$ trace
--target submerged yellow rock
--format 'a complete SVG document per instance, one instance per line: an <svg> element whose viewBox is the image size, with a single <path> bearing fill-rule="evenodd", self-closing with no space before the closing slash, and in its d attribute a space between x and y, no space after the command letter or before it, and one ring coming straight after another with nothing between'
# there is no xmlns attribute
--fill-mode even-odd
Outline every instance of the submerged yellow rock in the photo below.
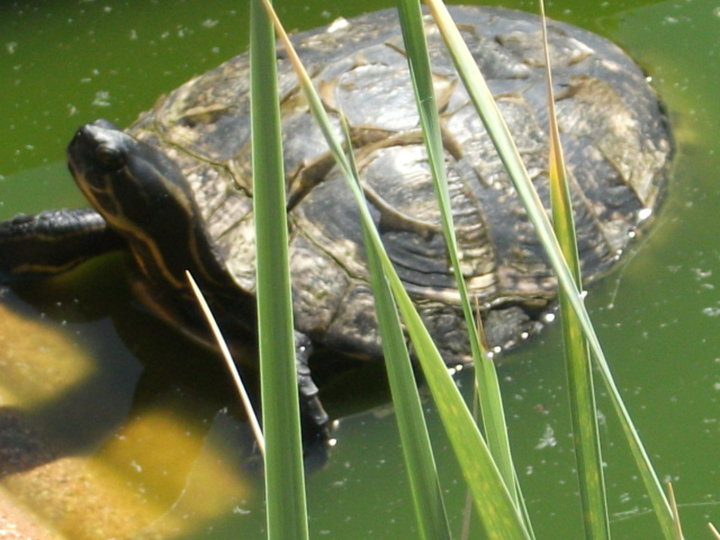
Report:
<svg viewBox="0 0 720 540"><path fill-rule="evenodd" d="M0 428L5 443L0 453L1 486L0 501L6 507L19 508L16 516L0 516L3 520L47 524L47 537L65 537L79 540L103 538L165 538L171 535L188 533L229 512L249 491L235 467L237 448L230 448L214 435L213 424L222 423L222 412L210 426L202 425L167 406L136 415L104 442L96 453L88 455L69 455L58 436L64 429L70 432L74 426L44 426L37 413L92 375L96 364L91 355L66 335L50 325L24 319L0 304Z"/></svg>

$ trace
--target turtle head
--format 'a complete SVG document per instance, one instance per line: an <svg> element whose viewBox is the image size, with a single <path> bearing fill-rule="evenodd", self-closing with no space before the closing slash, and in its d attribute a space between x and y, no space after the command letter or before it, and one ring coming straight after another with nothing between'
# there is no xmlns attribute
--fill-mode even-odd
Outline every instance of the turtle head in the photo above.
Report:
<svg viewBox="0 0 720 540"><path fill-rule="evenodd" d="M191 186L179 166L159 148L139 140L105 120L97 120L78 129L68 147L68 164L78 186L89 201L115 231L124 238L137 270L133 284L136 293L146 305L163 319L190 330L193 335L196 322L197 307L185 274L189 269L211 304L233 307L247 301L226 266L207 230L206 224L195 200Z"/></svg>
<svg viewBox="0 0 720 540"><path fill-rule="evenodd" d="M177 165L158 149L127 134L107 120L99 120L79 127L68 147L68 162L70 170L78 186L89 201L105 218L111 225L118 229L137 228L147 229L156 221L152 215L164 204L185 206L187 200L192 199L190 188Z"/></svg>
<svg viewBox="0 0 720 540"><path fill-rule="evenodd" d="M97 120L78 129L68 147L68 164L78 186L89 201L115 231L124 237L141 273L154 289L169 285L176 290L186 288L185 269L197 274L219 265L214 247L205 230L204 220L196 203L189 183L180 169L161 149L134 138L106 120Z"/></svg>

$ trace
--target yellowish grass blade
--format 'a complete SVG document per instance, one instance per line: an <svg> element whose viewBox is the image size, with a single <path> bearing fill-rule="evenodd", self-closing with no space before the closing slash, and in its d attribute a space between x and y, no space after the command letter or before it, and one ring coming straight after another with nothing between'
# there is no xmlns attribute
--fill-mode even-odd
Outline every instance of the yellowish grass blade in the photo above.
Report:
<svg viewBox="0 0 720 540"><path fill-rule="evenodd" d="M265 445L263 433L248 394L233 359L226 342L220 330L209 306L203 294L192 275L189 271L186 271L186 275L201 310L209 326L223 358L232 377L249 421L257 444L261 454L265 455Z"/></svg>
<svg viewBox="0 0 720 540"><path fill-rule="evenodd" d="M675 540L683 540L684 536L683 534L680 520L673 487L671 482L667 482L666 486L671 507L673 515L675 527L674 529L675 535Z"/></svg>
<svg viewBox="0 0 720 540"><path fill-rule="evenodd" d="M565 359L576 460L586 538L609 539L610 533L600 440L597 419L590 352L577 317L571 307L566 292L562 288L559 292L560 310L565 349ZM554 229L566 261L579 289L582 282L571 200L556 115L552 80L551 63L543 1L540 0L544 50L547 73L548 112L549 122L549 177Z"/></svg>

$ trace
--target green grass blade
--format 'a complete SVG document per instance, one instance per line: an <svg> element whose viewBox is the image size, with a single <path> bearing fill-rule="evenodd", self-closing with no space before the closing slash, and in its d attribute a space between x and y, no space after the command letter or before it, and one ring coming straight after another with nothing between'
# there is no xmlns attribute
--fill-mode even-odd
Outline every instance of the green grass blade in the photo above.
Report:
<svg viewBox="0 0 720 540"><path fill-rule="evenodd" d="M279 108L276 87L275 40L272 26L259 0L252 0L251 5L251 104L253 183L253 198L256 236L258 325L263 417L266 446L265 461L265 477L267 512L268 539L308 539L308 531L295 358L295 344L288 256L287 222Z"/></svg>
<svg viewBox="0 0 720 540"><path fill-rule="evenodd" d="M372 246L379 258L417 354L453 449L473 496L474 503L489 538L508 540L529 538L525 525L493 461L488 449L439 353L397 274L381 242L357 179L353 175L353 169L346 157L341 144L335 135L326 113L310 79L277 21L276 27L298 76L300 84L312 112L318 121L321 129L357 203L360 215ZM273 7L269 3L263 2L270 13Z"/></svg>
<svg viewBox="0 0 720 540"><path fill-rule="evenodd" d="M504 120L495 106L488 106L490 93L445 6L439 0L426 0L436 22L440 28L466 88L478 111L508 172L518 194L526 209L558 279L560 287L564 289L568 303L577 317L601 374L646 488L666 538L672 538L673 520L669 504L611 374L608 364L572 274L565 261L549 220L542 207L541 202L530 180Z"/></svg>
<svg viewBox="0 0 720 540"><path fill-rule="evenodd" d="M381 261L416 351L418 359L435 402L443 424L472 495L476 510L481 519L488 537L501 539L530 538L526 525L497 468L486 443L479 431L466 405L411 300L394 270L391 262L385 254L381 254Z"/></svg>
<svg viewBox="0 0 720 540"><path fill-rule="evenodd" d="M515 477L498 379L493 361L483 348L477 333L477 326L461 267L458 245L455 233L445 167L445 154L433 84L419 0L400 0L398 4L400 22L423 133L436 193L440 208L442 228L464 315L474 363L484 430L488 445L513 499L517 501Z"/></svg>
<svg viewBox="0 0 720 540"><path fill-rule="evenodd" d="M369 239L367 228L363 225L363 230L376 312L392 399L395 409L401 441L420 537L429 540L449 539L451 536L435 462L415 378L396 306L386 280L378 256ZM359 177L352 152L348 152L347 157L355 178ZM343 123L347 148L352 148L346 122Z"/></svg>
<svg viewBox="0 0 720 540"><path fill-rule="evenodd" d="M585 537L589 539L606 539L610 537L610 532L593 381L590 352L578 320L570 305L566 292L562 288L559 292L560 310L565 350L565 358L573 433L585 532ZM549 130L549 177L554 229L566 260L578 286L582 283L571 200L557 122L552 83L552 77L543 0L540 0L547 79Z"/></svg>
<svg viewBox="0 0 720 540"><path fill-rule="evenodd" d="M375 250L371 248L367 252L378 321L383 343L383 350L391 393L396 415L420 536L427 540L449 539L451 536L440 484L419 396L398 314L380 262ZM371 242L368 238L365 245L372 246Z"/></svg>

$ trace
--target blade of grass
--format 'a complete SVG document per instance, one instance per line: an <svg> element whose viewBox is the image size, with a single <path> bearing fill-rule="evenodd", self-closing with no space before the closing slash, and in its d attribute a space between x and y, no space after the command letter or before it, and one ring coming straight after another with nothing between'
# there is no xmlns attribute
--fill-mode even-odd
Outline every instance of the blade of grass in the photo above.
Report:
<svg viewBox="0 0 720 540"><path fill-rule="evenodd" d="M590 352L577 317L571 307L565 290L559 289L559 298L565 353L565 359L572 426L585 532L585 538L605 539L610 537L609 522L593 381ZM579 288L582 282L571 200L555 108L550 57L543 0L540 0L541 18L545 59L548 103L549 130L549 176L553 226L564 256Z"/></svg>
<svg viewBox="0 0 720 540"><path fill-rule="evenodd" d="M473 502L471 494L469 490L466 490L463 512L463 520L459 537L460 540L467 540L470 538L472 522L472 514ZM477 421L479 412L479 403L477 395L478 391L476 383L473 387L473 394L471 399L472 407L471 412L474 420ZM529 519L525 522L529 523ZM480 316L478 312L478 317Z"/></svg>
<svg viewBox="0 0 720 540"><path fill-rule="evenodd" d="M416 97L423 135L436 193L440 208L442 229L460 297L475 368L476 380L484 431L491 452L512 497L517 503L518 493L515 488L515 477L502 402L499 383L494 363L483 347L479 338L470 299L460 265L460 259L448 189L445 165L445 154L436 102L420 4L418 0L399 0L398 5L399 15L410 72Z"/></svg>
<svg viewBox="0 0 720 540"><path fill-rule="evenodd" d="M376 312L383 343L383 349L394 408L396 413L404 457L408 474L418 526L421 536L427 540L451 539L451 536L440 484L420 400L413 373L398 314L378 256L372 248L372 242L368 239L365 244L370 247L367 253L376 308ZM364 229L366 239L368 234Z"/></svg>
<svg viewBox="0 0 720 540"><path fill-rule="evenodd" d="M384 255L381 260L393 292L413 343L418 359L435 402L444 427L472 494L476 509L489 538L531 538L522 515L508 491L490 452L457 388L410 298L407 294L388 257Z"/></svg>
<svg viewBox="0 0 720 540"><path fill-rule="evenodd" d="M228 369L230 372L251 426L256 442L261 453L264 457L265 451L265 446L264 437L260 425L249 397L225 340L220 330L209 306L201 290L190 272L186 270L186 276L195 296L199 306L206 320Z"/></svg>
<svg viewBox="0 0 720 540"><path fill-rule="evenodd" d="M451 18L444 5L439 0L425 0L441 31L465 86L475 105L487 129L544 248L558 279L559 285L565 290L569 304L576 315L598 366L631 450L663 531L666 538L672 538L673 524L672 514L669 504L615 383L596 334L584 305L582 295L575 284L572 274L568 268L540 200L530 180L505 123L496 107L488 107L490 92Z"/></svg>
<svg viewBox="0 0 720 540"><path fill-rule="evenodd" d="M435 462L419 395L397 309L377 255L369 239L367 229L363 224L363 234L367 251L368 264L375 304L375 308L392 398L395 409L404 457L420 536L427 540L451 539L451 536ZM342 123L347 149L352 148L348 126L343 116ZM355 178L359 177L352 151L348 151L347 158Z"/></svg>
<svg viewBox="0 0 720 540"><path fill-rule="evenodd" d="M406 326L450 441L464 476L473 494L474 503L489 538L508 540L529 538L525 525L493 461L488 449L440 355L386 253L374 224L358 179L354 177L352 167L348 162L340 142L334 133L326 112L319 97L268 1L263 0L298 76L301 88L316 119L357 203L361 218L367 230L372 247L376 251Z"/></svg>
<svg viewBox="0 0 720 540"><path fill-rule="evenodd" d="M675 531L675 540L683 540L684 536L682 530L681 524L673 487L671 482L667 482L666 485L668 493L668 496L672 510L675 526L674 533Z"/></svg>
<svg viewBox="0 0 720 540"><path fill-rule="evenodd" d="M252 0L251 5L250 59L253 189L257 266L258 339L260 360L262 407L266 445L265 475L268 539L308 539L308 530L296 371L294 330L289 269L285 185L276 72L275 38L272 26L259 0Z"/></svg>

